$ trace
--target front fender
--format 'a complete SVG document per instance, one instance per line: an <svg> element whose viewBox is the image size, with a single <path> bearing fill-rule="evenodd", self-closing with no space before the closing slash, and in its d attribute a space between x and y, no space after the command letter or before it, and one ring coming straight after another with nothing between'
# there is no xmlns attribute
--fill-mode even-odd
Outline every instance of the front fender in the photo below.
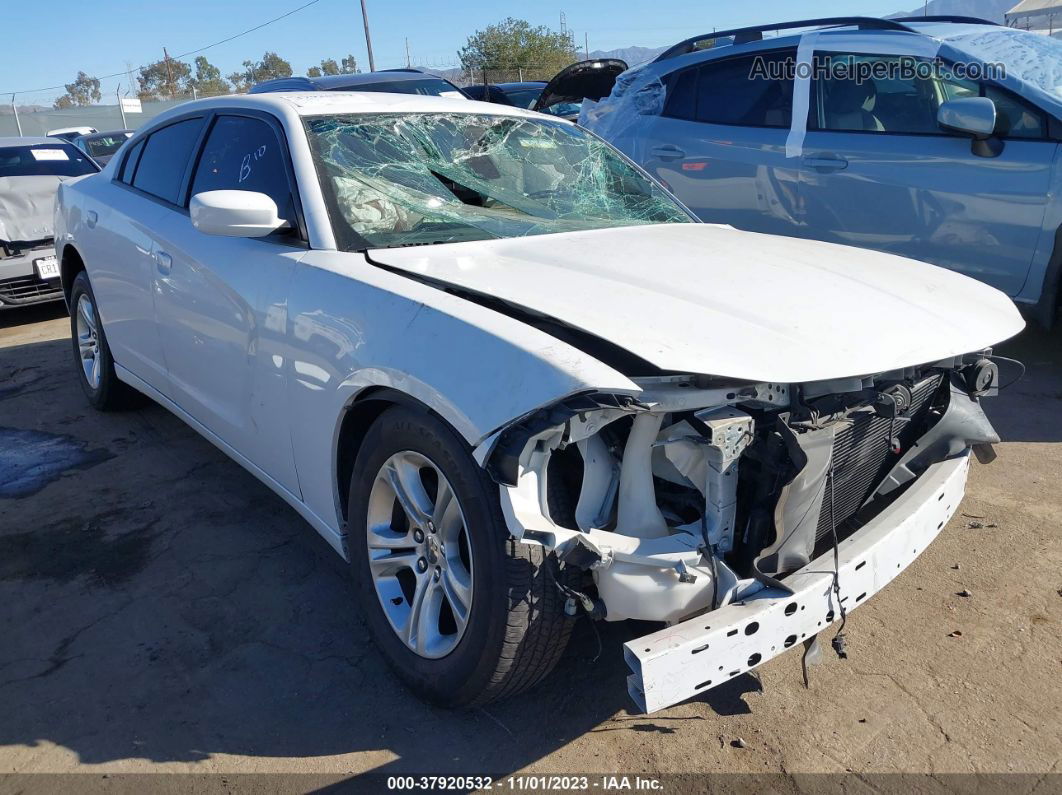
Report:
<svg viewBox="0 0 1062 795"><path fill-rule="evenodd" d="M372 387L385 387L407 395L437 412L473 447L502 427L539 407L589 389L635 395L641 389L624 375L582 351L520 321L418 281L370 265L361 254L311 250L297 268L288 300L288 332L290 348L289 392L292 444L304 498L317 515L339 527L332 473L336 424L356 397Z"/></svg>

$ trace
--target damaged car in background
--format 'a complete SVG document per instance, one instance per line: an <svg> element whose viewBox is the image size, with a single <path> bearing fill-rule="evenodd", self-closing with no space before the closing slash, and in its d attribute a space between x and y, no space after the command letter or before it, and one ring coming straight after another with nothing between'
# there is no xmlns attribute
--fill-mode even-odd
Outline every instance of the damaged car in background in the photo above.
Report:
<svg viewBox="0 0 1062 795"><path fill-rule="evenodd" d="M55 257L53 235L53 207L57 185L65 179L97 172L98 168L88 155L63 140L43 137L0 137L0 309L45 301L62 300L59 265Z"/></svg>
<svg viewBox="0 0 1062 795"><path fill-rule="evenodd" d="M626 643L630 695L642 710L657 710L708 690L798 644L814 659L817 635L839 624L908 566L938 534L962 500L972 450L988 461L997 438L979 403L999 387L991 347L1024 327L1012 302L999 291L953 272L888 254L703 224L618 151L573 123L520 109L459 99L320 92L223 97L184 104L142 128L101 173L59 187L56 246L72 318L74 360L85 395L100 410L124 406L135 389L170 409L278 493L350 562L362 615L396 673L421 695L448 706L480 704L524 690L543 678L561 656L575 619L659 621L663 629Z"/></svg>

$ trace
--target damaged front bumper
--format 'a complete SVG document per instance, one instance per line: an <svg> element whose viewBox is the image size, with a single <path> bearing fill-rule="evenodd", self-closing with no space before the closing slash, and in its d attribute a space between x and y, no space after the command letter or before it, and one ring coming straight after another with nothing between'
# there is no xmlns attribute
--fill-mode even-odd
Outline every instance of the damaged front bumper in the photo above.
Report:
<svg viewBox="0 0 1062 795"><path fill-rule="evenodd" d="M840 543L837 575L840 597L834 593L835 571L832 549L784 579L792 594L767 586L731 604L626 643L623 654L632 672L628 679L629 695L644 712L652 712L693 697L759 665L803 641L811 639L840 618L842 604L847 612L862 604L896 577L933 541L956 510L963 496L971 456L968 451L930 466L910 487L864 526Z"/></svg>

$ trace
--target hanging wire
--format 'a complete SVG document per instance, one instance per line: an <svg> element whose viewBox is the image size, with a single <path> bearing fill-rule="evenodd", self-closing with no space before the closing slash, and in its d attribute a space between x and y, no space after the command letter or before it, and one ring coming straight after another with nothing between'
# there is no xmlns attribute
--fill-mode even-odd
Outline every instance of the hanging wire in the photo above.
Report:
<svg viewBox="0 0 1062 795"><path fill-rule="evenodd" d="M227 43L293 15L322 1L320 0L310 0L310 1L281 15L236 34L199 48L175 55L169 56L171 60L175 60L203 52L217 46ZM0 91L2 95L30 94L67 88L65 84L40 88L14 91L10 90ZM93 78L100 81L123 77L130 73L133 69L123 69L118 72ZM138 70L144 66L139 66L133 68Z"/></svg>

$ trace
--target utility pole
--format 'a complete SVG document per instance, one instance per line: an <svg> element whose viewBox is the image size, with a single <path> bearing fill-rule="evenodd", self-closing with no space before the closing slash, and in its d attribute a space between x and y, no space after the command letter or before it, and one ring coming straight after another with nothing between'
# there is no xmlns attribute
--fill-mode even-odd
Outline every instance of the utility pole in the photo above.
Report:
<svg viewBox="0 0 1062 795"><path fill-rule="evenodd" d="M588 44L588 34L584 31L584 48L585 52L586 60L590 60L590 54Z"/></svg>
<svg viewBox="0 0 1062 795"><path fill-rule="evenodd" d="M122 123L122 129L128 129L128 127L120 90L122 84L118 84L116 91L116 95L121 115Z"/></svg>
<svg viewBox="0 0 1062 795"><path fill-rule="evenodd" d="M15 102L15 98L16 94L12 92L11 99L11 106L15 121L18 134L19 138L23 136L23 133L18 115L17 108Z"/></svg>
<svg viewBox="0 0 1062 795"><path fill-rule="evenodd" d="M366 4L365 0L361 0L361 6L366 44L370 71L375 71L375 67L372 47L368 20L367 17Z"/></svg>
<svg viewBox="0 0 1062 795"><path fill-rule="evenodd" d="M411 61L409 47L409 42L408 37L405 40L406 62L407 69L411 67Z"/></svg>
<svg viewBox="0 0 1062 795"><path fill-rule="evenodd" d="M175 86L173 82L170 60L166 49L164 46L164 58L167 76L167 83L170 89L171 99L176 99L176 95Z"/></svg>

